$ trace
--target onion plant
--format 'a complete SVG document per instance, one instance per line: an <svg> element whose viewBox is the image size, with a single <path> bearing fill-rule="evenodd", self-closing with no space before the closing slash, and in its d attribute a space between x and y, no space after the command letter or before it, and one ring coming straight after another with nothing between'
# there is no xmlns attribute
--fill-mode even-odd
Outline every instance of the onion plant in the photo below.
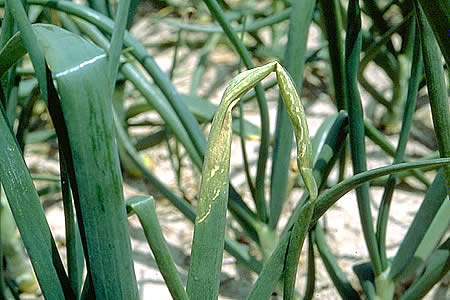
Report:
<svg viewBox="0 0 450 300"><path fill-rule="evenodd" d="M171 70L165 74L146 48L129 33L138 7L138 0L89 0L84 5L60 0L0 0L3 14L0 39L0 237L0 299L20 299L20 292L32 291L38 283L45 299L139 299L128 226L128 216L136 214L144 231L149 246L173 299L218 299L224 250L235 257L237 262L257 274L247 299L267 299L276 294L286 299L313 298L315 290L315 259L321 259L336 291L344 299L422 299L450 270L450 243L447 232L450 221L450 112L445 78L449 64L449 46L446 28L450 28L449 5L447 1L437 0L432 4L422 0L386 1L332 0L262 1L263 8L249 0L232 7L226 1L204 0L205 7L194 1L183 4L161 1L175 12L184 9L183 5L198 5L195 20L211 16L218 22L213 25L190 24L175 18L154 19L178 30ZM351 190L355 191L361 229L370 260L352 267L360 284L356 285L340 267L334 251L328 244L321 219L330 207ZM152 194L124 199L122 172L143 177L177 208L194 226L187 284L181 279L161 229ZM177 190L168 186L146 164L140 152L169 140L176 141L176 150L167 142L170 152L176 153L175 171L181 182L182 153L191 163L192 169L202 175L198 198L193 204L180 197ZM329 75L329 95L336 105L336 112L324 119L313 138L309 133L306 113L300 98L306 66L317 61L324 62ZM388 257L386 243L391 203L396 200L395 191L408 177L414 177L426 186L422 201L395 255ZM220 42L235 53L246 70L237 74L226 84L220 105L212 104L198 93L208 57ZM431 111L438 153L413 159L407 153L418 96L426 93ZM207 37L197 41L202 52L188 95L179 93L171 80L177 67L177 49L183 42L183 32L200 32ZM36 190L35 180L47 182L61 194L64 208L66 251L66 261L62 259L42 205L43 189ZM58 144L59 178L32 173L23 160L25 151L30 144L50 142ZM230 157L233 134L240 135L249 200L230 181ZM151 110L158 114L163 122L155 126L155 133L140 139L132 133L130 119ZM393 159L392 164L368 170L367 138ZM374 64L385 73L391 84L390 93L382 92L366 78L368 64ZM260 140L255 177L251 174L245 143L250 138ZM230 236L227 230L228 218L236 221L258 253ZM371 182L382 182L384 190L374 223L370 196ZM270 120L266 90L276 86L280 90L276 120ZM241 106L254 98L258 102L259 125L249 122ZM317 49L307 49L308 33L313 25L322 32L322 42ZM47 112L54 127L47 129L31 127L33 116ZM124 104L124 82L129 82L142 98ZM282 228L279 224L284 205L288 200L295 201L295 208L284 216L288 221ZM290 183L290 162L295 137L296 154L295 184ZM364 112L364 103L382 110L385 116L379 119ZM306 238L308 262L306 270L298 265ZM301 290L296 284L298 271L306 272L306 286ZM399 136L396 148L388 141L387 134L398 129ZM304 191L301 199L289 199L292 188ZM350 164L354 174L345 177L345 167ZM212 123L207 138L201 126ZM260 84L272 72L276 80ZM338 170L337 182L330 174L334 168ZM270 44L262 35L270 29ZM370 96L361 101L361 88ZM275 122L275 132L270 132L270 122Z"/></svg>

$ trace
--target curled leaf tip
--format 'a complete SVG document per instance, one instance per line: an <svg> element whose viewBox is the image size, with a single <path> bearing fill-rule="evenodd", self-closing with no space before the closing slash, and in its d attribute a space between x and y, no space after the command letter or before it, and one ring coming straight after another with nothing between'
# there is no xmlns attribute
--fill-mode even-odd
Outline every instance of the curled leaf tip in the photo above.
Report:
<svg viewBox="0 0 450 300"><path fill-rule="evenodd" d="M263 66L251 69L241 73L234 77L228 85L224 93L222 98L222 102L226 102L228 107L232 107L236 103L238 99L255 86L272 72L275 71L276 65L278 65L278 62L273 62Z"/></svg>
<svg viewBox="0 0 450 300"><path fill-rule="evenodd" d="M313 200L317 198L317 186L314 178L312 174L312 149L305 112L299 96L296 89L294 82L288 73L281 65L277 63L276 68L277 79L281 94L294 130L297 146L297 164L299 168L301 176L310 195L310 199Z"/></svg>

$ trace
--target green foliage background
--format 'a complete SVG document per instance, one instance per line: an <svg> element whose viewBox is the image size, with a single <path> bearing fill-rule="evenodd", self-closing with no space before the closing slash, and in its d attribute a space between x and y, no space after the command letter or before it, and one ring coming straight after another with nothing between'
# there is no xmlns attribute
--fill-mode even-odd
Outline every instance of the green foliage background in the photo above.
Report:
<svg viewBox="0 0 450 300"><path fill-rule="evenodd" d="M136 213L163 278L174 299L218 299L223 254L225 250L244 266L258 275L247 299L269 299L274 293L285 299L312 299L315 291L315 258L322 260L337 292L344 299L420 299L448 274L450 257L448 230L450 222L450 119L448 89L450 6L445 0L361 1L356 0L254 1L181 1L91 0L80 4L70 1L44 0L3 0L0 46L0 182L2 187L0 217L0 299L20 299L20 292L33 292L37 282L45 299L135 299L139 297L133 263L127 217ZM326 241L326 232L320 219L333 204L355 188L361 229L370 260L352 267L361 285L351 285ZM179 275L158 222L152 195L123 199L123 174L144 178L195 225L191 258L186 288ZM396 190L413 177L426 186L422 202L394 257L387 257L388 218ZM336 109L310 138L306 114L299 96L313 72L323 73L328 95ZM206 68L219 68L208 63L208 57L218 52L223 46L239 60L232 75L245 68L227 84L219 106L200 96ZM60 177L31 173L22 157L27 148L39 142L57 146ZM63 198L67 260L63 262L42 207L42 195L51 193ZM407 150L417 106L430 105L433 137L418 138L429 150L426 156L411 158ZM177 30L177 39L144 46L127 31L138 18L150 18L151 25L166 24ZM170 188L147 164L141 151L166 144L179 188ZM179 93L174 84L174 74L183 68L179 53L181 48L200 49L200 57L192 75L189 95ZM233 134L239 136L249 197L230 183L230 153ZM203 175L198 198L192 203L180 197L184 169ZM368 170L367 139L393 158L392 164ZM306 287L296 289L296 275L305 238L309 240ZM300 199L295 199L295 209L287 214L287 225L278 226L282 211L293 188L305 191ZM165 73L152 56L153 50L164 51L165 47L174 48L170 70ZM384 73L390 85L386 93L367 79L369 64ZM280 91L276 120L269 119L267 91L277 85ZM251 247L227 234L227 217L236 220ZM259 140L255 177L250 167L246 142L250 138ZM370 191L375 183L385 186L378 211L372 212ZM256 98L259 117L258 125L249 122L242 106ZM322 33L319 45L307 49L308 35L312 25ZM161 121L133 124L133 117L156 112ZM290 178L290 158L296 136L297 166L294 183ZM152 133L143 137L135 134L131 127L151 128ZM364 112L364 108L383 110L383 117ZM277 79L259 83L273 71ZM394 133L399 135L396 147L388 138ZM37 191L35 180L45 181L45 186ZM146 16L138 14L143 7L151 8ZM208 139L203 128L212 122ZM353 174L344 174L347 164L352 166ZM128 84L139 99L129 96ZM22 242L33 266L28 265ZM270 122L275 122L275 132L270 131ZM446 292L441 285L435 295ZM362 89L369 95L361 101ZM336 168L338 178L329 175Z"/></svg>

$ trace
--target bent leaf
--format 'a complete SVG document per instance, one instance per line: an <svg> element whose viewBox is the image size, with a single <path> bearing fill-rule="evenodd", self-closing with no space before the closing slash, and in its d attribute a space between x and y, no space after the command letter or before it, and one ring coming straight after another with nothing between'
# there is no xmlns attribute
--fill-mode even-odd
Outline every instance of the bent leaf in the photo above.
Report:
<svg viewBox="0 0 450 300"><path fill-rule="evenodd" d="M191 299L217 299L220 280L220 272L223 253L229 181L230 152L231 148L232 120L231 111L241 97L272 72L276 72L279 86L296 134L298 150L298 164L303 170L301 174L312 198L317 196L317 188L311 170L311 160L312 156L308 130L302 105L293 83L286 71L275 61L264 66L252 69L239 74L231 81L225 90L222 100L212 122L202 174L203 174L200 189L198 209L195 225L190 268L187 285L187 293Z"/></svg>
<svg viewBox="0 0 450 300"><path fill-rule="evenodd" d="M127 200L127 210L129 214L135 213L137 216L144 230L145 236L152 251L160 271L173 298L173 299L188 300L188 298L179 275L165 239L156 214L153 197L149 196L138 196Z"/></svg>

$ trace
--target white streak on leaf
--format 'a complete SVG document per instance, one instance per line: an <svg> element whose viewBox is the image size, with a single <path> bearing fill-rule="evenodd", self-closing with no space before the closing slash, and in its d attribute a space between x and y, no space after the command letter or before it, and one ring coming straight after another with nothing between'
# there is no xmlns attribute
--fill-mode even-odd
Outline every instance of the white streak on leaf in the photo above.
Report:
<svg viewBox="0 0 450 300"><path fill-rule="evenodd" d="M197 223L202 223L209 215L211 211L212 204L217 197L218 197L220 193L220 189L216 189L218 190L215 190L215 193L208 206L208 209L204 215L199 219L198 219Z"/></svg>
<svg viewBox="0 0 450 300"><path fill-rule="evenodd" d="M210 177L213 177L218 170L219 170L219 166L217 164L211 171Z"/></svg>
<svg viewBox="0 0 450 300"><path fill-rule="evenodd" d="M213 202L217 197L218 197L220 193L220 189L217 189L215 192L215 194L212 199Z"/></svg>
<svg viewBox="0 0 450 300"><path fill-rule="evenodd" d="M208 207L208 209L206 213L199 219L198 219L197 223L202 223L209 215L211 211L211 202Z"/></svg>
<svg viewBox="0 0 450 300"><path fill-rule="evenodd" d="M55 77L60 77L79 70L88 65L92 64L100 59L101 59L107 56L103 53L90 59L83 62L78 65L56 74Z"/></svg>

